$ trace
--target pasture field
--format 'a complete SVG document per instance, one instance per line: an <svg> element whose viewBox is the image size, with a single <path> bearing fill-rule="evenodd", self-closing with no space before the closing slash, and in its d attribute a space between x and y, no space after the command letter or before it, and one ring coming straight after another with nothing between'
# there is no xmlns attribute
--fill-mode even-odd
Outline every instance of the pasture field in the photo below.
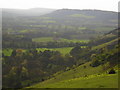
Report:
<svg viewBox="0 0 120 90"><path fill-rule="evenodd" d="M69 16L72 17L76 17L77 18L78 17L92 19L90 18L95 18L95 16L90 16L82 14L73 14Z"/></svg>
<svg viewBox="0 0 120 90"><path fill-rule="evenodd" d="M89 40L85 40L73 39L67 39L61 38L60 41L69 42L75 42L73 43L77 42L81 42L82 44L82 42L87 43L89 42Z"/></svg>
<svg viewBox="0 0 120 90"><path fill-rule="evenodd" d="M44 86L34 85L33 88L118 88L118 78L117 74L111 74L113 75L105 74L103 75L95 75L97 76L93 75L92 75L88 77L82 77L68 80L54 83L48 84L42 85ZM30 88L32 88L31 86Z"/></svg>
<svg viewBox="0 0 120 90"><path fill-rule="evenodd" d="M35 50L41 51L50 50L54 51L58 51L62 54L64 55L69 54L69 52L75 47L65 47L61 48L38 48ZM86 48L86 46L81 46L81 48Z"/></svg>
<svg viewBox="0 0 120 90"><path fill-rule="evenodd" d="M83 64L78 67L65 72L64 71L58 72L52 76L54 77L43 82L33 85L27 88L117 88L118 86L118 70L117 65L114 69L116 70L117 74L108 74L108 71L104 71L103 68L103 66L101 65L97 67L91 67L90 64L92 62L90 62ZM107 64L109 63L105 64L105 66L109 65ZM86 68L83 67L86 66Z"/></svg>
<svg viewBox="0 0 120 90"><path fill-rule="evenodd" d="M88 43L89 41L90 40L85 40L75 39L71 39L59 38L47 37L41 37L39 38L33 38L32 41L35 42L50 42L54 41L63 42L72 42L76 43L77 42L81 42Z"/></svg>
<svg viewBox="0 0 120 90"><path fill-rule="evenodd" d="M8 49L3 49L2 51L5 56L11 56L13 49L7 48Z"/></svg>
<svg viewBox="0 0 120 90"><path fill-rule="evenodd" d="M38 48L35 50L41 51L50 50L54 51L58 51L62 54L65 55L69 53L72 49L74 47L67 47L63 48Z"/></svg>
<svg viewBox="0 0 120 90"><path fill-rule="evenodd" d="M32 41L35 42L47 42L54 41L52 37L41 37L39 38L33 38Z"/></svg>

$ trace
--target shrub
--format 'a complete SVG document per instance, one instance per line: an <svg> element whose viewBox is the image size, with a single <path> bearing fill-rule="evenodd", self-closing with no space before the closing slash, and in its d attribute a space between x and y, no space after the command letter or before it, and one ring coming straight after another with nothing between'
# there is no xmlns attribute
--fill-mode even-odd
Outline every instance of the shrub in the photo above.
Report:
<svg viewBox="0 0 120 90"><path fill-rule="evenodd" d="M111 69L109 72L109 74L115 74L116 73L114 69Z"/></svg>

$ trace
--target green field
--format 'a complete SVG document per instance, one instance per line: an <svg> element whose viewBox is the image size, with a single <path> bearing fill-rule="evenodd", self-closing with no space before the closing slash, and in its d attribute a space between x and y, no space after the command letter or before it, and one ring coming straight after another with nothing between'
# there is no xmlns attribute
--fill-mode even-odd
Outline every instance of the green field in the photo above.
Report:
<svg viewBox="0 0 120 90"><path fill-rule="evenodd" d="M47 50L58 51L62 54L65 55L69 53L72 49L74 47L66 47L64 48L37 48L38 51L43 51Z"/></svg>
<svg viewBox="0 0 120 90"><path fill-rule="evenodd" d="M59 82L57 83L53 83L45 85L42 84L41 86L39 85L35 85L32 87L29 88L118 88L118 78L117 74L111 74L113 75L106 74L102 74L104 75L92 75L88 77L84 77L72 79L64 81Z"/></svg>
<svg viewBox="0 0 120 90"><path fill-rule="evenodd" d="M53 41L53 38L51 37L43 37L39 38L33 38L32 41L35 42L48 42Z"/></svg>
<svg viewBox="0 0 120 90"><path fill-rule="evenodd" d="M78 67L65 72L64 71L58 72L52 76L54 77L50 79L40 83L36 84L32 86L29 87L31 88L117 88L118 86L118 78L117 74L108 74L106 73L108 72L103 70L103 66L101 65L97 67L91 67L90 64L92 62L88 62L88 63L81 65ZM114 68L116 69L116 73L117 71L118 73L117 68ZM83 67L86 66L86 68ZM106 63L105 65L107 65Z"/></svg>
<svg viewBox="0 0 120 90"><path fill-rule="evenodd" d="M59 38L47 37L41 37L39 38L33 38L32 41L35 42L49 42L53 41L64 42L75 42L73 43L78 42L83 42L88 43L90 41L88 40L83 40L75 39L71 39Z"/></svg>
<svg viewBox="0 0 120 90"><path fill-rule="evenodd" d="M78 17L92 19L90 18L95 18L95 16L90 16L82 14L73 14L68 16L72 17L76 17L77 18Z"/></svg>
<svg viewBox="0 0 120 90"><path fill-rule="evenodd" d="M60 41L69 42L75 42L73 43L78 42L83 42L88 43L89 41L90 40L85 40L73 39L67 39L61 38Z"/></svg>
<svg viewBox="0 0 120 90"><path fill-rule="evenodd" d="M43 51L47 50L58 51L62 54L64 55L69 54L69 52L74 48L72 47L65 47L61 48L37 48L38 51ZM81 48L86 48L86 46L81 46Z"/></svg>
<svg viewBox="0 0 120 90"><path fill-rule="evenodd" d="M2 51L5 56L11 56L13 49L7 48L8 49L3 49Z"/></svg>

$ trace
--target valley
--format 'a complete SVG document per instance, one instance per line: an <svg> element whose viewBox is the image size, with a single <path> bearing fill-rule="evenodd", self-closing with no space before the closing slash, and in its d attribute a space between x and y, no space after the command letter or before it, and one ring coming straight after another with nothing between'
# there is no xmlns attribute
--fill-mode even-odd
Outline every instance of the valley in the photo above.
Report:
<svg viewBox="0 0 120 90"><path fill-rule="evenodd" d="M118 49L120 48L119 41L120 40L119 33L120 28L116 25L118 24L117 12L110 11L94 10L88 10L66 9L60 9L56 10L52 9L36 8L38 9L21 10L3 9L3 14L2 12L3 17L2 32L3 36L2 45L2 68L3 88L23 89L30 88L30 89L37 88L118 88L119 56L120 53Z"/></svg>

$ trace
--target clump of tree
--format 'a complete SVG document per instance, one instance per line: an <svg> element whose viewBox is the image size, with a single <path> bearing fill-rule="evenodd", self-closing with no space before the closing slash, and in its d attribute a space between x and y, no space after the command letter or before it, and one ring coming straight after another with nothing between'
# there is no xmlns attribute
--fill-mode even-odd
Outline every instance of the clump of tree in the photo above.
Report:
<svg viewBox="0 0 120 90"><path fill-rule="evenodd" d="M114 69L112 69L107 73L110 74L115 74L116 73Z"/></svg>
<svg viewBox="0 0 120 90"><path fill-rule="evenodd" d="M54 48L69 47L74 47L78 45L81 46L87 46L87 43L83 42L71 42L59 41L55 40L57 41L42 42L34 42L31 40L33 39L24 35L20 37L17 37L19 36L12 34L14 35L9 34L5 33L7 34L3 34L3 40L2 44L3 48L17 48L15 49L20 48L26 49L37 48Z"/></svg>

